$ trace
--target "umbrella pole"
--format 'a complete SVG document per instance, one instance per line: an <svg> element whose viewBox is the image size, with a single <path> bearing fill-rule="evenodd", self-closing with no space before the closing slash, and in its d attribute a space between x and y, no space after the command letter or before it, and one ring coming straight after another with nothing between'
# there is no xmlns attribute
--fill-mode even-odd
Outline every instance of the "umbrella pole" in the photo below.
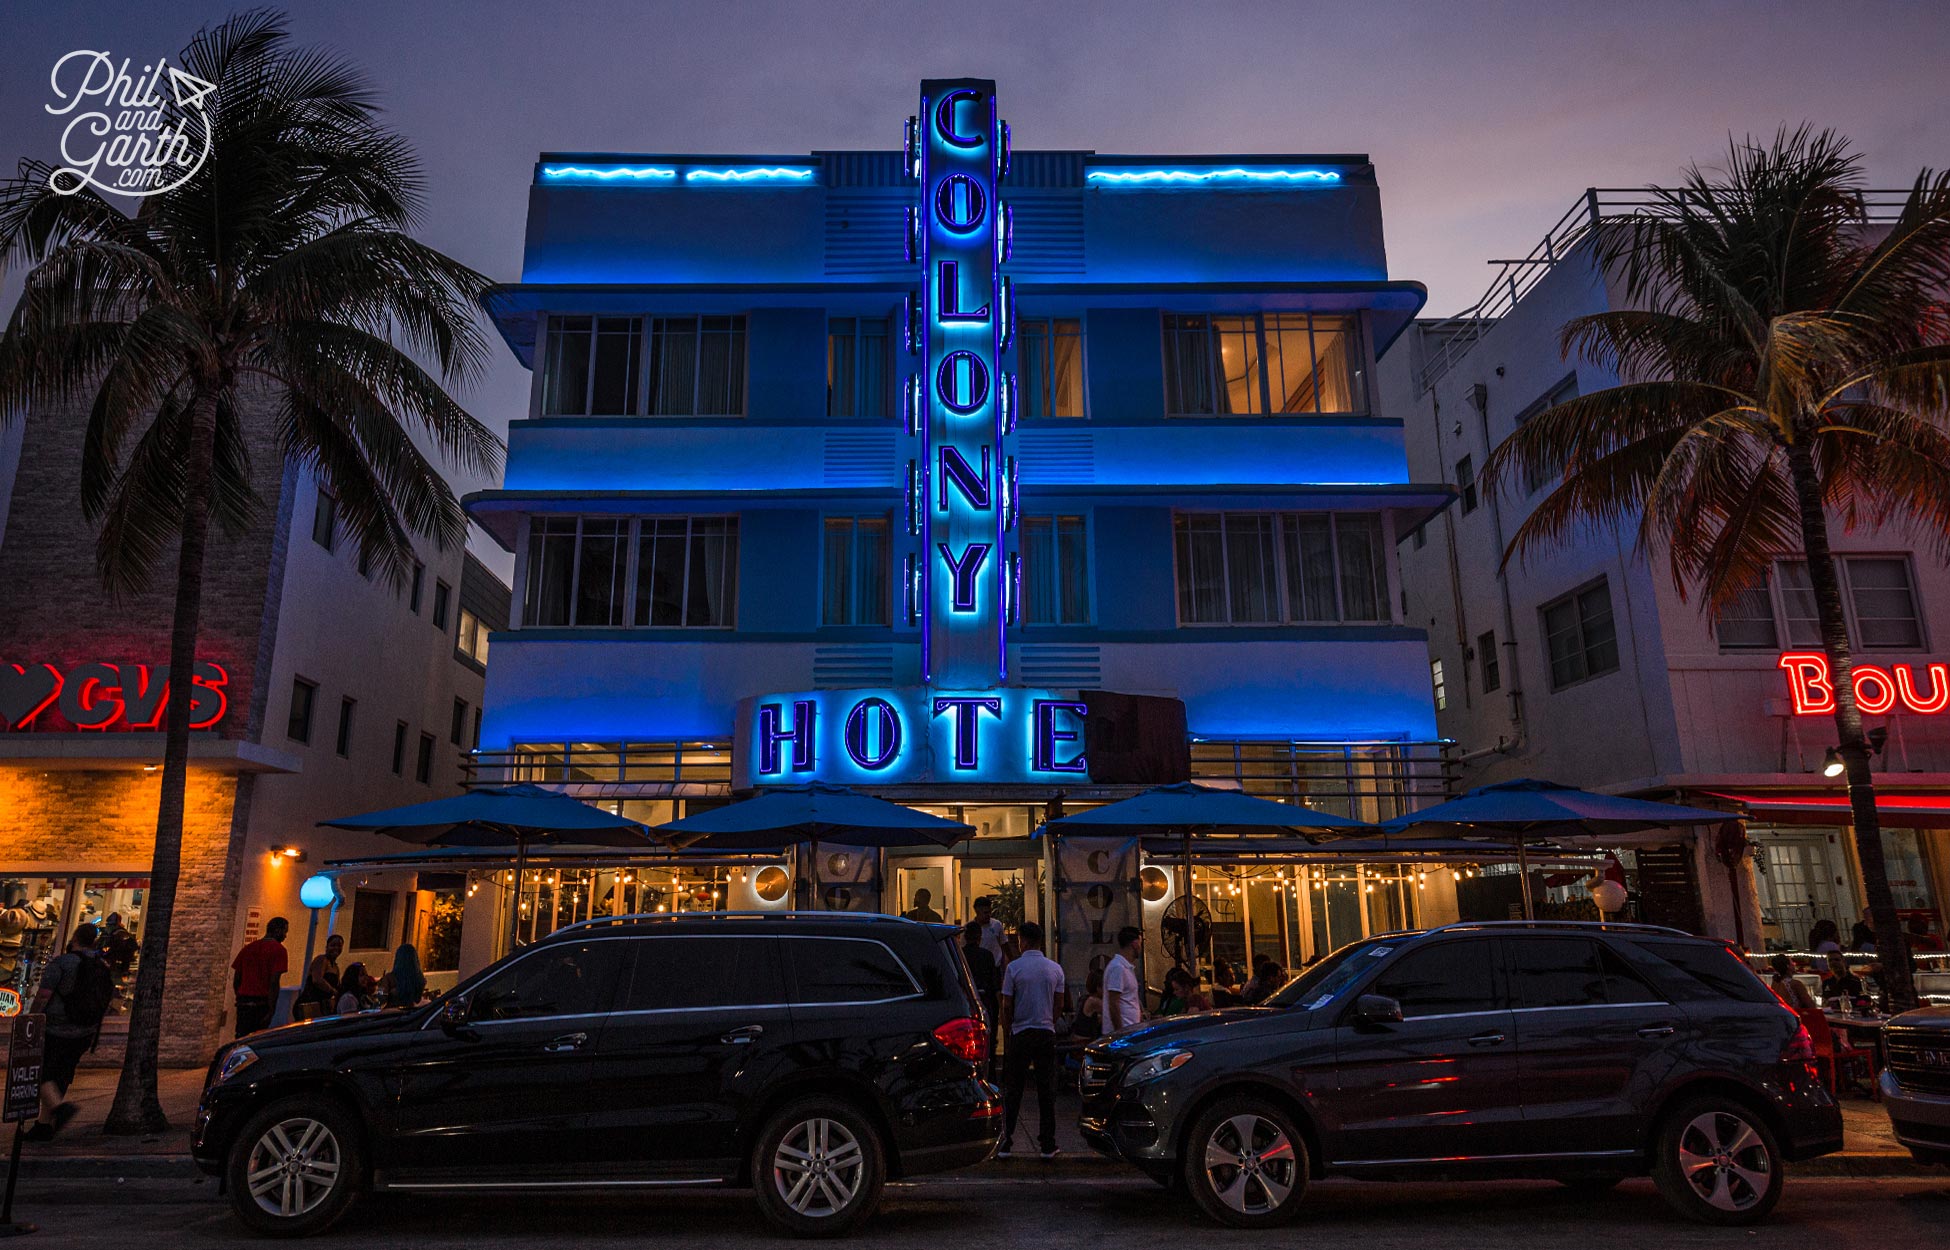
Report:
<svg viewBox="0 0 1950 1250"><path fill-rule="evenodd" d="M1190 973L1195 991L1199 981L1200 953L1197 946L1196 921L1196 896L1193 881L1192 840L1190 826L1181 829L1186 905L1185 918L1187 945L1190 955Z"/></svg>
<svg viewBox="0 0 1950 1250"><path fill-rule="evenodd" d="M1528 868L1525 839L1522 834L1518 834L1516 841L1520 874L1523 915L1526 920L1534 919L1534 912Z"/></svg>
<svg viewBox="0 0 1950 1250"><path fill-rule="evenodd" d="M527 838L525 833L517 833L517 852L513 886L510 905L510 955L519 947L519 910L527 852Z"/></svg>

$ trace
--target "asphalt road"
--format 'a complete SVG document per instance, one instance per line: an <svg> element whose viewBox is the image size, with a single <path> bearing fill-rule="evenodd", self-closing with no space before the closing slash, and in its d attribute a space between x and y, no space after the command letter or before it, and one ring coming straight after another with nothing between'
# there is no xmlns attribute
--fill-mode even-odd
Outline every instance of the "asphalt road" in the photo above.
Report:
<svg viewBox="0 0 1950 1250"><path fill-rule="evenodd" d="M946 1179L892 1187L879 1214L849 1245L907 1250L1013 1250L1014 1246L1117 1250L1182 1250L1191 1238L1204 1247L1358 1245L1363 1250L1490 1247L1496 1250L1588 1250L1741 1246L1781 1250L1889 1250L1950 1244L1950 1179L1793 1179L1770 1222L1754 1230L1707 1228L1685 1222L1668 1210L1647 1181L1628 1182L1611 1195L1585 1199L1548 1183L1489 1183L1470 1186L1377 1184L1337 1181L1315 1185L1307 1211L1292 1227L1268 1233L1238 1233L1207 1225L1159 1188L1142 1179L1036 1180ZM725 1192L621 1198L550 1195L549 1199L385 1197L366 1199L317 1245L339 1248L410 1246L470 1250L485 1246L654 1246L672 1250L719 1250L731 1245L784 1246L759 1219L747 1195ZM15 1218L38 1222L40 1232L10 1244L24 1250L100 1250L105 1246L172 1250L252 1242L206 1183L38 1181L22 1192Z"/></svg>

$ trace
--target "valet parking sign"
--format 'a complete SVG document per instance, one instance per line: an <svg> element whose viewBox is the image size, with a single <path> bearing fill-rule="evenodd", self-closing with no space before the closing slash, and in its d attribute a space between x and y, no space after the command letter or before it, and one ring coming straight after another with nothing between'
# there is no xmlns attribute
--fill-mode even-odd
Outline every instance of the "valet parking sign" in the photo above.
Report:
<svg viewBox="0 0 1950 1250"><path fill-rule="evenodd" d="M67 118L60 140L61 165L48 176L50 189L70 196L91 185L103 192L138 197L165 193L190 180L209 158L214 131L204 103L216 86L176 67L163 58L131 75L131 58L116 59L109 51L75 50L56 61L49 78L53 101L45 106L50 115Z"/></svg>

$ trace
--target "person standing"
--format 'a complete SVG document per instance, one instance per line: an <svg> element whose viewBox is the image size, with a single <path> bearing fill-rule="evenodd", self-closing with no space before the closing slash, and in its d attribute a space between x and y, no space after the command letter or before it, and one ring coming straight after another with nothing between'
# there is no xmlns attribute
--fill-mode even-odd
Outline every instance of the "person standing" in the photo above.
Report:
<svg viewBox="0 0 1950 1250"><path fill-rule="evenodd" d="M983 931L977 921L970 921L963 926L961 953L969 969L971 980L981 1001L984 1012L992 1026L999 1019L999 999L1002 971L997 961L983 942Z"/></svg>
<svg viewBox="0 0 1950 1250"><path fill-rule="evenodd" d="M99 930L93 923L78 925L66 951L46 964L32 1010L46 1015L45 1050L41 1074L39 1114L34 1127L26 1133L27 1140L50 1141L77 1111L65 1098L82 1056L92 1048L114 993L114 977L98 948Z"/></svg>
<svg viewBox="0 0 1950 1250"><path fill-rule="evenodd" d="M1009 961L1005 941L1006 931L1002 922L993 916L993 899L989 896L980 896L973 901L975 917L973 923L979 925L982 933L981 945L990 953L999 970L1005 968Z"/></svg>
<svg viewBox="0 0 1950 1250"><path fill-rule="evenodd" d="M236 1017L235 1036L240 1037L269 1027L274 1017L282 977L288 971L289 961L284 942L290 928L285 917L274 917L266 925L265 936L244 946L232 962Z"/></svg>
<svg viewBox="0 0 1950 1250"><path fill-rule="evenodd" d="M913 895L913 906L903 914L904 918L925 923L943 923L943 916L931 907L931 891L926 888L918 888Z"/></svg>
<svg viewBox="0 0 1950 1250"><path fill-rule="evenodd" d="M1000 1033L1008 1038L1005 1056L1005 1130L997 1158L1010 1158L1024 1090L1031 1068L1035 1070L1039 1119L1038 1143L1043 1159L1053 1159L1057 1154L1054 1101L1058 1067L1055 1049L1055 1017L1065 1008L1066 980L1062 968L1042 953L1043 929L1033 921L1018 926L1021 954L1005 968L1000 993Z"/></svg>
<svg viewBox="0 0 1950 1250"><path fill-rule="evenodd" d="M1142 953L1143 930L1135 926L1126 926L1118 932L1118 950L1104 970L1104 1001L1102 1028L1106 1034L1138 1026L1143 1016L1142 984L1135 966Z"/></svg>

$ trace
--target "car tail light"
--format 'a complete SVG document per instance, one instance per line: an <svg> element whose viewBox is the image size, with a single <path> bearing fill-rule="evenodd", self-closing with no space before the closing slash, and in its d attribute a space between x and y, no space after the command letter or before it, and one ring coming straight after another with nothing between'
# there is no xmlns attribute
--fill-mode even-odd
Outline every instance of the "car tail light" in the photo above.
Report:
<svg viewBox="0 0 1950 1250"><path fill-rule="evenodd" d="M1797 1022L1796 1031L1781 1053L1780 1062L1800 1064L1806 1071L1811 1080L1819 1082L1820 1077L1815 1046L1812 1036L1806 1026Z"/></svg>
<svg viewBox="0 0 1950 1250"><path fill-rule="evenodd" d="M933 1032L934 1038L955 1057L977 1065L984 1062L988 1055L988 1030L980 1020L972 1018L960 1018L940 1025Z"/></svg>

